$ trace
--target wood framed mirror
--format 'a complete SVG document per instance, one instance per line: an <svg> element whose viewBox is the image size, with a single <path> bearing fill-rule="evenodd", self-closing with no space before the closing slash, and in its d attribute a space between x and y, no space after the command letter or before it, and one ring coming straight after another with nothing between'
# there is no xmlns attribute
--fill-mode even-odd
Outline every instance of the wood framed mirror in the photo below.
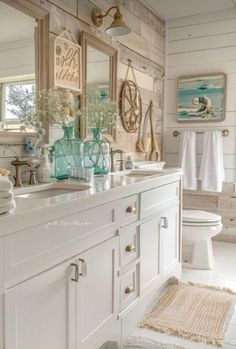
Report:
<svg viewBox="0 0 236 349"><path fill-rule="evenodd" d="M0 131L0 144L22 144L26 136L34 134L29 130L23 130L19 121L10 114L7 104L7 92L10 85L33 87L35 90L48 88L49 60L49 16L48 11L33 3L27 0L3 0L0 2L2 19L0 22L4 27L0 36L1 49L0 56L1 63L0 80L0 87L2 92L1 96ZM48 137L48 126L45 122L44 127L46 130L46 142Z"/></svg>
<svg viewBox="0 0 236 349"><path fill-rule="evenodd" d="M108 98L113 101L117 101L117 50L96 37L86 32L81 32L81 38L80 42L82 49L82 74L83 86L81 98L81 105L83 108L86 104L86 92L88 84L98 85L104 98ZM85 139L88 134L88 129L86 121L81 120L80 125L80 136L82 140ZM115 139L115 127L112 127L108 133L111 138Z"/></svg>

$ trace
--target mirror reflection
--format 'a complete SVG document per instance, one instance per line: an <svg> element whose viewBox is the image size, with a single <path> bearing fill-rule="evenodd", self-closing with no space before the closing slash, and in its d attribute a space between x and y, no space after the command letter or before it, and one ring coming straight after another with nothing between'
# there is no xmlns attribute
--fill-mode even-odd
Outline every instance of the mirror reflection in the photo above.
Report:
<svg viewBox="0 0 236 349"><path fill-rule="evenodd" d="M104 99L110 98L109 84L110 66L110 57L102 52L90 46L87 46L87 85L96 85L100 92L101 98Z"/></svg>
<svg viewBox="0 0 236 349"><path fill-rule="evenodd" d="M105 101L108 99L111 101L116 102L117 98L117 50L111 46L94 36L86 32L82 32L81 36L82 56L82 62L83 90L81 98L81 106L86 108L86 94L90 90L94 89L99 92L100 98ZM90 122L88 114L88 120L81 119L80 128L80 135L81 139L84 139L91 133L89 127ZM106 132L109 135L111 139L115 139L115 127L110 125Z"/></svg>
<svg viewBox="0 0 236 349"><path fill-rule="evenodd" d="M35 28L37 24L35 19L1 2L0 3L0 18L1 28L5 29L0 31L0 130L9 132L30 131L25 129L16 115L10 110L15 109L14 105L9 104L9 94L12 89L19 89L31 91L34 91L36 83L35 78L35 42L34 38L35 34Z"/></svg>

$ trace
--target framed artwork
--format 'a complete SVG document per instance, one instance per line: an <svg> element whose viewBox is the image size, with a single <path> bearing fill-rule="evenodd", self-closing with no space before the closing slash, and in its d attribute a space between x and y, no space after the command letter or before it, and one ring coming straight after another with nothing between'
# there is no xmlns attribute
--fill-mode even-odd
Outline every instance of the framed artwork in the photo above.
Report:
<svg viewBox="0 0 236 349"><path fill-rule="evenodd" d="M71 33L65 30L60 35L53 39L52 45L53 53L53 74L51 84L51 86L58 88L66 89L71 91L75 94L82 94L82 85L81 46L77 44L76 40L74 38Z"/></svg>
<svg viewBox="0 0 236 349"><path fill-rule="evenodd" d="M181 77L178 79L177 94L177 122L215 122L223 121L225 117L226 77L225 73L217 73L219 74L201 75L197 76Z"/></svg>

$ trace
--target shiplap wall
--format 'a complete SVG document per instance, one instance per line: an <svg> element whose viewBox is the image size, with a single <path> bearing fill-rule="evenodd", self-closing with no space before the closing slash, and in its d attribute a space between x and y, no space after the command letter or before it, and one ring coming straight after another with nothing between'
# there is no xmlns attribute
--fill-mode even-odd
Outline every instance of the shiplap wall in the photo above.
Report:
<svg viewBox="0 0 236 349"><path fill-rule="evenodd" d="M217 239L236 242L236 199L231 198L233 187L232 183L236 181L236 8L231 10L221 11L169 20L166 24L166 84L164 124L164 158L169 166L174 166L178 164L179 148L180 137L173 137L173 130L193 130L222 129L227 128L230 132L228 137L223 138L224 163L226 171L226 181L223 192L219 195L206 193L199 191L185 192L184 199L184 207L189 208L203 209L218 213L223 217L224 229ZM227 76L226 101L226 116L224 121L219 123L196 123L182 124L175 121L177 105L177 79L181 76L213 73L224 72ZM203 135L197 135L197 165L199 169L201 159Z"/></svg>
<svg viewBox="0 0 236 349"><path fill-rule="evenodd" d="M153 101L153 111L155 128L160 146L162 142L162 134L163 114L162 110L163 102L163 83L160 77L164 69L165 43L164 22L137 0L90 0L33 0L33 2L48 10L50 17L50 36L58 35L64 27L69 30L79 39L81 31L85 31L89 32L100 39L118 49L118 91L120 91L121 84L125 77L128 63L127 58L132 60L136 77L137 83L140 89L143 103L143 113L145 113L151 98ZM105 18L102 27L98 29L94 27L91 18L92 9L96 6L100 6L104 13L110 6L114 6L119 4L120 8L125 20L131 29L131 33L118 39L112 38L105 34L105 29L112 23L112 16L110 15ZM123 149L127 154L131 154L134 158L143 159L145 154L136 152L136 143L138 134L129 134L123 128L118 117L117 128L117 135L114 147ZM7 148L0 145L0 167L8 167L15 153L19 153L21 148L12 146ZM50 131L50 143L53 143L59 136L58 128L52 128ZM132 78L132 74L128 77Z"/></svg>
<svg viewBox="0 0 236 349"><path fill-rule="evenodd" d="M35 73L35 65L34 44L33 39L26 39L0 44L0 81L4 78L8 78L15 77L21 75L27 75Z"/></svg>
<svg viewBox="0 0 236 349"><path fill-rule="evenodd" d="M203 15L191 16L170 20L166 23L167 33L167 85L165 119L164 156L168 165L175 165L178 163L179 141L179 137L173 137L173 130L191 130L222 129L227 128L230 132L228 137L223 138L224 160L227 182L236 182L236 9L227 10ZM184 75L204 74L222 72L227 73L226 104L226 116L224 121L219 123L196 123L182 124L175 121L177 104L177 78ZM199 168L202 150L202 135L198 135L197 146L197 162Z"/></svg>

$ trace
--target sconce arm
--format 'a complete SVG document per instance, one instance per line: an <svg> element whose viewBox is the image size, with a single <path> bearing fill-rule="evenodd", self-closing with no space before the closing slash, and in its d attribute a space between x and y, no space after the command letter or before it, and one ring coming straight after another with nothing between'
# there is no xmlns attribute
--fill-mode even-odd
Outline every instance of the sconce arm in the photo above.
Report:
<svg viewBox="0 0 236 349"><path fill-rule="evenodd" d="M119 6L114 6L110 7L104 15L101 14L97 16L100 18L103 18L107 16L112 9L117 9L118 12L119 10Z"/></svg>

